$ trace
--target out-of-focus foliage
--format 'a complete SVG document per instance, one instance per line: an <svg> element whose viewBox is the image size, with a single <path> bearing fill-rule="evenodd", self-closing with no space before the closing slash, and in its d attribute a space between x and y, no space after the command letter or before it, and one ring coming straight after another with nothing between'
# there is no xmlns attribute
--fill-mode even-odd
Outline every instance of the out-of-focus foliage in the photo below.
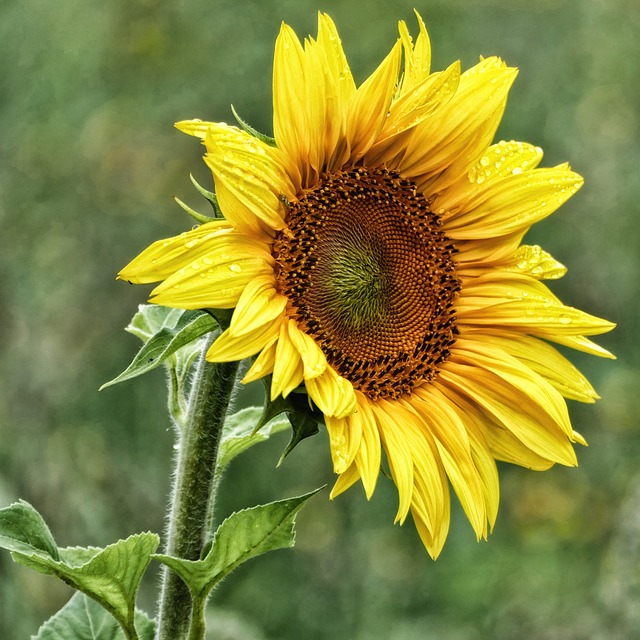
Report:
<svg viewBox="0 0 640 640"><path fill-rule="evenodd" d="M212 187L197 143L172 129L172 122L193 117L232 121L230 102L254 127L271 134L270 71L274 39L283 18L302 36L314 32L317 8L333 15L358 79L363 80L390 48L399 17L413 23L412 7L416 4L430 27L436 70L460 57L467 68L481 55L498 54L520 69L499 134L543 146L547 166L568 160L586 179L584 190L530 235L570 268L553 289L568 303L620 323L618 330L600 341L619 355L618 363L576 357L603 398L595 407L572 404L573 422L591 445L579 451L579 469L557 468L543 474L503 466L501 514L489 543L476 543L469 525L457 510L444 554L433 564L412 528L391 526L396 500L391 483L382 480L370 505L357 487L331 504L321 493L301 514L296 549L263 557L240 569L218 589L211 620L221 628L216 638L241 639L473 640L522 638L576 640L640 637L637 597L640 561L639 482L640 351L635 340L640 296L640 181L639 112L640 13L636 0L327 0L323 3L286 0L152 2L148 0L3 0L0 9L0 507L23 497L43 512L59 544L103 546L141 530L162 531L173 441L160 371L98 393L97 388L122 370L139 346L123 329L145 296L145 289L114 282L115 272L151 241L186 230L192 222L171 200L174 193L198 209L202 202L187 178L192 171L202 185ZM278 470L274 468L288 436L283 433L234 462L224 478L219 513L301 493L332 480L326 434L303 441ZM0 638L25 638L68 599L71 591L16 564L0 554ZM139 604L151 610L155 583L149 577Z"/></svg>

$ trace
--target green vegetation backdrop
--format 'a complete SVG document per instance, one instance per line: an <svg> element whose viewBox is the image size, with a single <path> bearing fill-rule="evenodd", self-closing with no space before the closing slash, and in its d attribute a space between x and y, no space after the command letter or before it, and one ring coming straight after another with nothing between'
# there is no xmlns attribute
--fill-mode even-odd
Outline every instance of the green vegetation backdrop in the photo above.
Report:
<svg viewBox="0 0 640 640"><path fill-rule="evenodd" d="M234 574L214 595L219 640L294 639L384 640L579 639L640 637L640 572L640 437L640 351L635 337L639 312L640 237L639 120L640 9L636 0L332 0L321 3L296 0L186 0L162 3L145 0L2 0L0 14L0 505L25 497L45 515L60 545L104 545L141 530L162 531L173 440L165 410L163 375L159 372L99 393L98 387L123 369L139 346L123 329L146 292L114 280L116 271L153 240L188 229L190 221L172 201L173 194L201 207L187 174L211 184L197 143L172 128L173 121L194 117L231 121L230 103L258 129L271 132L270 75L274 40L283 18L302 36L314 32L318 8L332 13L357 78L362 81L391 47L400 17L415 25L411 8L416 4L430 28L436 70L460 57L467 68L482 54L498 54L520 69L498 136L542 145L547 166L567 160L587 179L583 190L528 238L543 245L570 268L568 276L552 286L565 302L620 323L618 330L600 341L620 357L617 363L577 356L577 361L604 398L594 407L571 404L574 423L591 445L579 451L580 467L540 473L502 467L502 509L490 542L478 544L460 510L454 513L452 532L440 560L431 562L412 527L392 527L396 489L383 479L370 505L357 487L331 504L324 493L301 513L297 548L261 558ZM236 461L224 479L220 512L301 493L333 480L325 433L300 445L280 469L273 468L286 441L285 433ZM0 555L0 638L26 638L71 595L62 584L18 566ZM148 578L140 604L152 609L155 578Z"/></svg>

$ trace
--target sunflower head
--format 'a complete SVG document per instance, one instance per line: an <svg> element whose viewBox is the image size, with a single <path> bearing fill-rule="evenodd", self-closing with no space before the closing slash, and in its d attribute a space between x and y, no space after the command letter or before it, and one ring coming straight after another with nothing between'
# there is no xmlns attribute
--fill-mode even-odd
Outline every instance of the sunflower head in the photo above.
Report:
<svg viewBox="0 0 640 640"><path fill-rule="evenodd" d="M382 464L387 466L400 494L396 522L411 514L422 540L433 558L440 553L449 527L450 487L457 495L478 537L485 537L495 522L499 495L496 459L542 470L556 463L576 465L573 443L585 443L570 424L565 398L591 403L598 397L585 378L552 345L556 343L605 357L611 355L586 337L611 330L613 324L562 304L542 281L562 276L566 269L540 247L521 244L528 228L554 211L581 187L583 179L566 165L538 169L543 153L538 147L510 140L491 144L517 71L496 58L487 58L462 74L457 61L444 70L431 73L429 36L419 15L415 41L404 22L399 22L399 38L375 71L358 87L354 81L335 26L327 15L319 14L317 38L301 41L285 23L276 41L273 80L274 140L248 129L197 120L177 123L179 129L202 140L223 216L181 235L154 243L124 268L118 277L136 283L158 282L150 301L179 309L233 309L230 324L206 354L211 362L254 358L244 382L270 376L270 399L284 398L300 387L324 417L337 480L332 497L361 479L367 497L372 496Z"/></svg>

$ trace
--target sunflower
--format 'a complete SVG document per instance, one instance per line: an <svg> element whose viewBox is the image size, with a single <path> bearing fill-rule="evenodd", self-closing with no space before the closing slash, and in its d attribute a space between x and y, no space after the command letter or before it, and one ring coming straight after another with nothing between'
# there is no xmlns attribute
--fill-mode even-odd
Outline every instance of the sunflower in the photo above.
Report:
<svg viewBox="0 0 640 640"><path fill-rule="evenodd" d="M478 538L485 538L494 525L499 504L498 459L540 471L555 464L577 465L573 444L586 442L571 426L565 398L591 403L598 397L588 381L549 342L606 357L613 357L586 337L612 330L613 324L561 303L542 281L561 277L567 270L542 248L521 243L530 226L552 213L581 187L583 180L566 165L536 169L543 155L539 147L516 141L491 144L517 71L493 56L461 74L459 62L431 74L429 37L421 17L415 43L404 21L399 22L399 37L386 58L362 85L356 87L335 26L329 16L320 13L317 38L300 42L291 28L284 23L276 40L273 79L274 139L270 141L228 124L194 120L177 123L177 129L202 139L223 217L150 246L121 271L119 278L136 283L162 282L151 292L151 303L187 309L234 309L229 326L210 347L206 359L217 363L256 356L243 382L271 375L270 398L285 397L303 384L311 403L324 414L334 469L338 477L332 498L360 480L369 499L373 494L384 456L400 498L395 521L402 523L410 512L426 549L434 558L441 552L450 524L450 486L455 492Z"/></svg>

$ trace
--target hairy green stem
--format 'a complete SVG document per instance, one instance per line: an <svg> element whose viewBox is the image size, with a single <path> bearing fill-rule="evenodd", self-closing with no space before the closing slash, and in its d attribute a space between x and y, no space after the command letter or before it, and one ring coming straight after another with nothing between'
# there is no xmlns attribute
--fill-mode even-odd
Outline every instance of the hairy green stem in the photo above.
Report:
<svg viewBox="0 0 640 640"><path fill-rule="evenodd" d="M233 390L238 366L238 362L214 364L205 361L205 354L213 339L213 334L205 345L197 365L191 389L187 415L180 438L170 517L168 524L166 554L189 560L199 560L208 533L207 529L214 496L216 461L222 428ZM157 638L161 640L183 640L188 632L191 615L192 601L188 588L176 574L165 567L160 598Z"/></svg>
<svg viewBox="0 0 640 640"><path fill-rule="evenodd" d="M204 639L206 629L205 612L206 598L202 597L195 599L192 613L191 626L190 625L188 640L200 640Z"/></svg>

